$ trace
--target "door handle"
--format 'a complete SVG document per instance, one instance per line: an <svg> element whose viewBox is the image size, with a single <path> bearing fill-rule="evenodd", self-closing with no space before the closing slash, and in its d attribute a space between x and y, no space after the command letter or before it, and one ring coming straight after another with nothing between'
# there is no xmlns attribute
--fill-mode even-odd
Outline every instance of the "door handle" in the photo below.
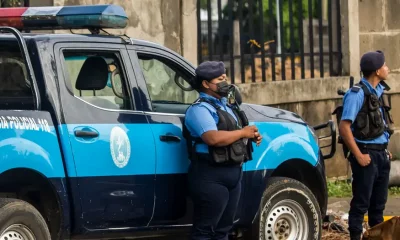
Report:
<svg viewBox="0 0 400 240"><path fill-rule="evenodd" d="M88 137L92 138L97 137L100 135L96 132L92 131L79 130L75 130L74 134L76 135L74 136L81 137Z"/></svg>
<svg viewBox="0 0 400 240"><path fill-rule="evenodd" d="M164 142L180 142L181 140L178 136L170 135L160 135L160 140Z"/></svg>

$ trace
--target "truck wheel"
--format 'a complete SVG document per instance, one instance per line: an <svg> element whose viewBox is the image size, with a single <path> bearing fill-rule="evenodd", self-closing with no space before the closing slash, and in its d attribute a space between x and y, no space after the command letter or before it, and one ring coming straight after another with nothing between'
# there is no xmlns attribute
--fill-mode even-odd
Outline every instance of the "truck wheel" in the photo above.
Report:
<svg viewBox="0 0 400 240"><path fill-rule="evenodd" d="M27 202L15 199L0 199L0 240L49 240L51 239L49 231L45 221L39 212L31 205Z"/></svg>
<svg viewBox="0 0 400 240"><path fill-rule="evenodd" d="M269 180L268 186L263 195L260 207L258 234L260 240L272 240L279 239L292 240L317 239L321 239L321 215L319 205L312 192L303 184L293 179L281 177L276 177Z"/></svg>

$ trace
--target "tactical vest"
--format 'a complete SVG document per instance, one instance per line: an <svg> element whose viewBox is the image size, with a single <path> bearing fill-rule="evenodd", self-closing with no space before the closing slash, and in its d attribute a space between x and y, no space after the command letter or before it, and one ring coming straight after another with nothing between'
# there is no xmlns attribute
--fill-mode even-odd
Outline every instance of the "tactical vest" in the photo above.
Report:
<svg viewBox="0 0 400 240"><path fill-rule="evenodd" d="M360 140L371 140L376 138L382 135L386 129L381 110L381 107L383 107L382 98L378 98L375 94L372 94L369 90L366 85L361 82L352 87L351 91L358 92L362 88L364 92L364 101L362 106L356 117L355 121L352 125L353 129L353 136Z"/></svg>
<svg viewBox="0 0 400 240"><path fill-rule="evenodd" d="M350 91L357 92L361 90L359 89L363 89L364 93L364 99L363 104L352 125L353 131L353 136L360 140L371 140L376 138L383 134L385 130L389 133L389 137L394 133L393 124L394 123L392 117L390 113L391 108L387 94L383 93L379 99L376 95L371 93L367 87L361 82L352 87ZM340 123L343 111L343 106L338 106L332 114L337 116L336 117L338 125ZM340 135L339 137L338 143L343 144L344 157L348 157L349 149L345 145L343 140ZM386 83L382 82L381 84L384 85L386 90L390 90L390 88ZM382 109L382 112L379 110Z"/></svg>
<svg viewBox="0 0 400 240"><path fill-rule="evenodd" d="M253 149L252 148L251 140L249 139L247 144L242 140L244 139L240 139L230 145L222 147L208 146L209 154L211 159L213 163L221 165L222 164L240 164L249 160L252 158L251 153ZM218 131L231 131L238 130L242 127L248 124L247 117L246 119L243 111L236 112L235 109L232 109L235 115L238 120L238 124L231 114L221 109L221 107L208 100L204 98L201 98L196 101L196 103L207 102L216 109L219 119L217 126ZM192 161L197 160L196 145L200 143L205 143L200 137L196 138L192 136L185 125L183 123L183 135L187 141L187 146L189 157Z"/></svg>

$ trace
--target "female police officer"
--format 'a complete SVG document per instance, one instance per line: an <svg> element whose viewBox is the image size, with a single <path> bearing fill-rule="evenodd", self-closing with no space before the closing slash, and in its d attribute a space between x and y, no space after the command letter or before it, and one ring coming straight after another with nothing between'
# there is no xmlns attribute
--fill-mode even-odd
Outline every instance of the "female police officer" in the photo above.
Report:
<svg viewBox="0 0 400 240"><path fill-rule="evenodd" d="M187 110L185 118L184 134L187 139L191 164L189 168L189 189L194 205L194 214L192 236L192 240L219 239L228 239L228 233L232 227L241 191L242 163L247 160L247 139L254 141L259 145L262 138L255 126L240 126L242 122L239 114L233 110L227 102L227 96L232 87L227 83L224 64L220 62L203 62L196 70L196 80L194 86L200 93L199 99Z"/></svg>

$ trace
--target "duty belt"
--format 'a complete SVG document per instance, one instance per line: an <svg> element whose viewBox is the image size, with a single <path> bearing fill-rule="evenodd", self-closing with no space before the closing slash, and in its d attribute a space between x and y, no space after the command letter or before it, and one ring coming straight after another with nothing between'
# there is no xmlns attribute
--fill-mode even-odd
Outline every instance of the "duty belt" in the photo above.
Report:
<svg viewBox="0 0 400 240"><path fill-rule="evenodd" d="M378 150L386 150L388 145L386 144L368 144L356 142L359 148L359 149L363 149Z"/></svg>

